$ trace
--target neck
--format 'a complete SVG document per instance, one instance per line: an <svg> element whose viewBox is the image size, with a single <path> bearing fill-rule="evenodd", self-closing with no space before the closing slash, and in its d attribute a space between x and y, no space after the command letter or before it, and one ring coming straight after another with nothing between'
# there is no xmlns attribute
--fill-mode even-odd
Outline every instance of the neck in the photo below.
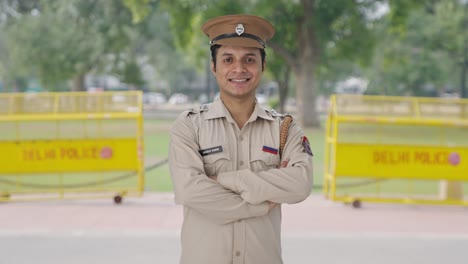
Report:
<svg viewBox="0 0 468 264"><path fill-rule="evenodd" d="M244 126L249 119L255 107L255 98L251 98L248 100L223 100L223 98L221 98L221 99L239 128L240 130Z"/></svg>

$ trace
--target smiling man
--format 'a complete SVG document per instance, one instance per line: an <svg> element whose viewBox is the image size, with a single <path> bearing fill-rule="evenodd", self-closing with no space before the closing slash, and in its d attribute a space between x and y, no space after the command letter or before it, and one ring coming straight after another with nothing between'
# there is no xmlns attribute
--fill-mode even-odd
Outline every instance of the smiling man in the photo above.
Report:
<svg viewBox="0 0 468 264"><path fill-rule="evenodd" d="M184 112L173 125L171 135L169 162L176 203L184 205L184 220L182 228L182 251L180 263L201 264L283 264L281 253L281 203L297 203L307 198L312 188L312 154L308 141L300 127L293 121L289 127L284 149L280 152L280 129L284 116L262 108L257 102L255 95L266 65L265 51L266 43L274 34L274 28L269 22L260 17L248 15L230 15L211 19L203 25L202 30L210 39L212 59L211 68L220 89L220 98L209 104Z"/></svg>

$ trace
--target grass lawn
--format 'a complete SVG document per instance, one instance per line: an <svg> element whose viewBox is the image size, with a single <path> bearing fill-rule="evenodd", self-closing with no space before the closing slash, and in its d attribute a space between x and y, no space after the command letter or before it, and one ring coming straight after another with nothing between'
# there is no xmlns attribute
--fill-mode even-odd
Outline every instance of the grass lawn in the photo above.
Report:
<svg viewBox="0 0 468 264"><path fill-rule="evenodd" d="M156 156L159 160L167 157L169 136L169 131L172 121L165 121L150 119L145 121L145 155L148 157ZM310 142L314 155L314 182L317 184L322 184L323 180L323 155L322 155L324 148L324 133L323 129L307 129L305 132ZM157 191L172 191L172 183L170 179L168 165L166 164L146 173L146 190Z"/></svg>
<svg viewBox="0 0 468 264"><path fill-rule="evenodd" d="M340 140L347 142L373 142L425 144L437 144L444 140L461 145L468 146L468 138L466 134L466 128L458 128L448 129L432 128L421 130L421 127L390 126L356 125L340 127ZM45 139L59 137L65 137L69 135L85 134L91 137L99 137L99 133L110 134L114 137L129 135L126 125L131 128L131 124L112 122L107 122L105 126L92 122L85 124L79 121L66 121L57 129L57 125L51 122L52 128L30 122L23 124L20 130L22 138L30 139L39 136ZM145 143L144 150L146 161L145 167L149 167L155 163L167 160L168 153L170 130L173 120L146 119L144 126L144 137ZM305 132L310 142L314 155L314 192L321 192L323 181L325 138L324 126L319 129L306 129ZM417 182L408 184L408 181L387 181L356 187L342 188L341 193L356 192L373 192L377 189L400 190L411 190L417 193L432 192L437 190L437 183L423 183ZM147 171L145 175L145 190L152 191L168 192L172 191L172 184L167 163ZM0 123L0 140L14 140L17 135L15 123ZM49 177L38 177L34 175L25 177L24 180L34 184L49 184L62 181L57 175ZM66 178L65 183L70 184L78 182L92 182L95 176L78 174ZM10 185L6 187L0 182L0 191L8 191ZM7 179L15 182L15 177L5 178L3 175L0 179ZM101 176L110 178L118 176L113 174ZM341 183L345 185L352 185L353 181ZM468 187L466 183L464 188L468 193ZM128 184L123 181L123 185Z"/></svg>
<svg viewBox="0 0 468 264"><path fill-rule="evenodd" d="M163 120L147 119L145 122L145 134L144 138L145 142L145 156L156 159L156 160L167 159L168 155L170 132L170 128L173 121L171 120ZM147 171L145 175L145 190L154 191L159 191L163 192L172 191L172 184L169 173L169 168L167 162L165 164L154 169ZM146 168L152 164L145 164Z"/></svg>
<svg viewBox="0 0 468 264"><path fill-rule="evenodd" d="M399 145L447 146L455 146L468 148L468 140L466 127L445 127L433 126L411 125L380 124L372 123L365 124L359 123L350 123L348 124L341 124L338 130L338 142L347 143L376 144ZM406 180L398 179L385 179L349 177L339 177L337 180L337 186L336 195L343 196L361 194L361 196L400 196L409 197L426 196L437 197L440 192L440 180L418 180L410 179ZM468 193L468 183L464 182L462 188L464 189L464 193Z"/></svg>

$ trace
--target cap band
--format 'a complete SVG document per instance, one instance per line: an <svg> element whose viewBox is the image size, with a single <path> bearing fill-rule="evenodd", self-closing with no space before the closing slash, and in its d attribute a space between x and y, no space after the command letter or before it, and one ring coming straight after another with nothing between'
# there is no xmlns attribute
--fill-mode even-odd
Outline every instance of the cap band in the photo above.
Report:
<svg viewBox="0 0 468 264"><path fill-rule="evenodd" d="M264 48L266 47L266 43L260 38L259 37L252 34L246 33L239 35L236 33L231 33L229 34L225 34L218 36L212 40L210 41L210 45L212 45L216 43L216 41L227 38L232 38L241 37L250 38L255 40L259 42L263 47Z"/></svg>

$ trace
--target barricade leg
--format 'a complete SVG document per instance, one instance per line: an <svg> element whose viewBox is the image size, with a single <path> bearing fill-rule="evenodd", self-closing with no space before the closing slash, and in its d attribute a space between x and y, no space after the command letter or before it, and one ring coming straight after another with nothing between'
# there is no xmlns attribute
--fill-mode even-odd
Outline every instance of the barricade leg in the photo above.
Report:
<svg viewBox="0 0 468 264"><path fill-rule="evenodd" d="M439 193L440 199L449 200L463 200L463 187L461 182L457 181L449 181L445 180L440 182L439 189Z"/></svg>

